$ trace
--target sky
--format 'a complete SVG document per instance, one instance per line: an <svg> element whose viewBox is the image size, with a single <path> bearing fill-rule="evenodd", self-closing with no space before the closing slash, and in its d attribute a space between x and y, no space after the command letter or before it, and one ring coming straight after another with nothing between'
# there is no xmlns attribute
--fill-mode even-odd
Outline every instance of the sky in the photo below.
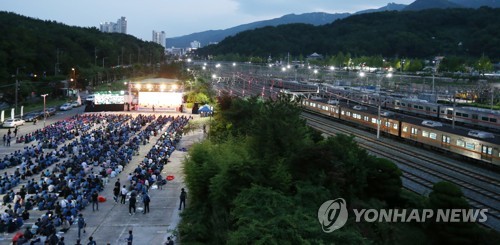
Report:
<svg viewBox="0 0 500 245"><path fill-rule="evenodd" d="M88 27L94 27L99 28L99 24L103 22L115 22L122 16L127 17L127 33L135 36L146 41L152 41L152 31L165 31L167 37L175 37L203 31L224 29L243 24L280 17L290 13L298 14L314 12L339 13L353 13L361 10L379 8L393 2L400 4L409 4L416 0L71 0L2 0L0 4L0 10L16 13L25 16L46 20L51 20L73 26Z"/></svg>

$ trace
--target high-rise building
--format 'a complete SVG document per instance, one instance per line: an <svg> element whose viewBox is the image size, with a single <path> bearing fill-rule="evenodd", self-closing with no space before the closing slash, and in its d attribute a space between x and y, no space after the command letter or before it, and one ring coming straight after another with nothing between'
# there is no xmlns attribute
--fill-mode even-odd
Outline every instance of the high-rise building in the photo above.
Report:
<svg viewBox="0 0 500 245"><path fill-rule="evenodd" d="M195 40L196 41L192 41L190 44L190 45L192 49L196 49L201 48L201 43L199 41Z"/></svg>
<svg viewBox="0 0 500 245"><path fill-rule="evenodd" d="M105 22L100 24L100 31L102 32L113 33L111 32L117 33L121 33L126 34L127 32L127 22L126 17L120 17L122 18L118 19L116 23L112 22Z"/></svg>
<svg viewBox="0 0 500 245"><path fill-rule="evenodd" d="M121 18L117 20L117 29L116 33L117 32L125 34L127 33L127 22L126 17L121 17Z"/></svg>
<svg viewBox="0 0 500 245"><path fill-rule="evenodd" d="M166 35L164 31L158 32L157 32L153 30L152 33L152 41L161 45L165 48L166 48Z"/></svg>

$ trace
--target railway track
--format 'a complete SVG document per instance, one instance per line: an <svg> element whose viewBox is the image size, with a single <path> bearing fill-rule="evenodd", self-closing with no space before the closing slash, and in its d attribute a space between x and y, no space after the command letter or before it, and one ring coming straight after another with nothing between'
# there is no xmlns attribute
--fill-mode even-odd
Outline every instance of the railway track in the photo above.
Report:
<svg viewBox="0 0 500 245"><path fill-rule="evenodd" d="M477 180L484 183L482 184L468 182L455 175L452 175L428 166L433 165L443 168L448 168L449 164L442 160L427 156L422 155L422 153L404 148L403 152L399 146L383 141L377 140L372 137L366 136L366 132L362 133L357 133L343 127L333 125L331 119L325 119L320 116L313 117L314 114L304 113L303 115L311 126L316 128L327 134L332 135L338 132L355 135L360 140L356 140L360 146L377 155L391 160L397 163L403 173L403 178L431 190L434 183L440 180L445 180L456 184L461 187L467 200L472 207L478 209L488 209L488 222L486 225L496 230L500 230L500 208L499 210L500 197L495 189L500 188L500 184L495 178L478 173L473 172L462 167L454 166L449 169L463 175ZM414 169L425 175L433 176L431 178L426 178L407 169ZM429 162L425 166L421 161ZM400 154L404 154L407 156L401 157ZM398 151L399 154L393 154Z"/></svg>
<svg viewBox="0 0 500 245"><path fill-rule="evenodd" d="M500 231L500 194L499 196L500 182L497 178L472 171L460 165L425 155L408 147L404 148L405 152L401 152L401 147L366 136L366 131L357 134L344 128L336 127L335 130L345 134L352 134L363 140L358 140L358 144L372 153L385 158L393 160L400 168L403 174L402 178L406 181L420 186L426 189L426 193L430 192L434 184L440 181L445 180L456 184L461 188L469 204L476 209L488 209L487 215L488 221L480 224ZM305 116L310 125L312 121L317 124L322 125L319 129L330 135L335 134L332 129L332 119L326 120L321 114L320 116L315 113L308 112L306 113L317 115L317 119ZM388 153L387 149L400 153L405 153L407 157L400 157L396 154ZM420 194L424 193L409 186L404 187L413 192ZM254 94L258 94L258 91L253 91L253 89L249 89L247 95ZM482 182L482 184L474 184L470 179ZM240 96L236 88L233 92L236 96ZM447 174L445 170L454 172L455 174ZM386 149L379 149L381 145ZM428 162L424 165L422 162ZM461 174L462 177L456 176Z"/></svg>

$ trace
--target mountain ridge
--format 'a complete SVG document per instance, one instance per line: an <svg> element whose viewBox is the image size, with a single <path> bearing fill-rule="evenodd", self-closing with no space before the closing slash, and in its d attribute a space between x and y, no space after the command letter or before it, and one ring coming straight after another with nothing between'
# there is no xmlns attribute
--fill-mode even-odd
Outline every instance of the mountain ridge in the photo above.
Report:
<svg viewBox="0 0 500 245"><path fill-rule="evenodd" d="M166 38L166 48L174 47L181 48L189 47L191 42L196 40L200 42L202 47L206 46L210 43L218 42L222 41L225 37L233 36L240 32L268 26L276 26L284 24L291 24L295 23L310 24L317 26L331 23L336 20L345 18L350 16L377 12L390 11L415 11L427 9L464 8L478 8L482 6L486 6L494 8L500 8L500 0L417 0L408 5L391 2L384 6L376 9L371 9L363 10L353 13L332 13L318 12L299 14L288 14L274 19L258 21L240 25L225 29L201 31L181 36Z"/></svg>

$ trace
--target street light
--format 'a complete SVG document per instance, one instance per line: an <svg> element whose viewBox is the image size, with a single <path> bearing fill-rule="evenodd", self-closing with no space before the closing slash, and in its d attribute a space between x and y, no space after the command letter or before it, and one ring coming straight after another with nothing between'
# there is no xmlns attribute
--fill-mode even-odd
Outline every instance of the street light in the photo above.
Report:
<svg viewBox="0 0 500 245"><path fill-rule="evenodd" d="M46 121L46 96L49 94L42 94L41 96L43 97L44 101L44 111L43 109L44 113L44 119L43 126L45 129Z"/></svg>
<svg viewBox="0 0 500 245"><path fill-rule="evenodd" d="M329 68L331 72L331 77L332 83L333 85L333 79L334 81L333 77L335 77L333 75L335 67L334 66L330 66L330 68Z"/></svg>

